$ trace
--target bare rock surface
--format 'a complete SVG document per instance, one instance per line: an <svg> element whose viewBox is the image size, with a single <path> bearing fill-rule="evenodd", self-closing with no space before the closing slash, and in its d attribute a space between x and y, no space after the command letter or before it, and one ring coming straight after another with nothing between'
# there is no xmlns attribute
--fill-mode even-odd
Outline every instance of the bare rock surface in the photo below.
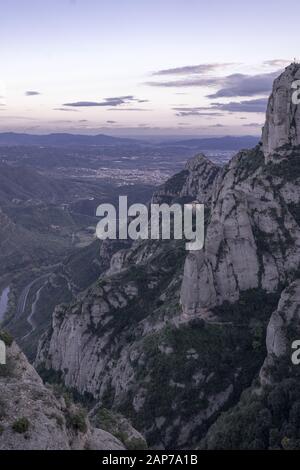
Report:
<svg viewBox="0 0 300 470"><path fill-rule="evenodd" d="M36 364L45 369L59 372L65 384L82 394L89 393L103 406L108 402L109 406L133 418L139 430L157 448L191 447L206 426L257 377L265 356L263 331L277 305L283 286L292 286L298 276L300 261L300 223L299 216L300 194L300 152L298 146L299 111L290 104L290 85L299 75L299 65L293 63L275 83L269 104L262 144L251 150L242 150L223 168L219 168L200 154L191 160L183 171L164 184L153 197L152 203L204 201L206 209L206 233L204 250L186 253L181 243L146 241L134 243L130 248L114 255L110 270L75 303L57 307L53 315L52 326L40 342ZM285 328L298 314L298 286L293 298L290 291L283 292L281 301L270 322L267 341L269 357L281 355L285 347ZM287 307L286 294L295 307Z"/></svg>
<svg viewBox="0 0 300 470"><path fill-rule="evenodd" d="M14 341L11 345L7 345L7 366L0 366L0 450L47 450L92 449L124 449L123 443L105 431L92 427L89 422L75 405L67 406L64 399L55 396L51 389L46 387L32 365L29 364L26 358Z"/></svg>
<svg viewBox="0 0 300 470"><path fill-rule="evenodd" d="M281 147L286 145L291 147L300 145L300 110L299 105L293 103L292 97L296 89L292 87L293 83L300 79L300 64L293 63L274 81L273 90L268 103L266 122L262 133L263 150L267 160L271 159L274 152Z"/></svg>

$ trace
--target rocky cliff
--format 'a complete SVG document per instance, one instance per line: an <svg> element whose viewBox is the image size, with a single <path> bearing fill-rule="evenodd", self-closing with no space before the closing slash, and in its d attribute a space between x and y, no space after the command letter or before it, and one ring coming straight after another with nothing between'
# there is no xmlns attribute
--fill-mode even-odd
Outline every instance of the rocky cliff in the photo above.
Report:
<svg viewBox="0 0 300 470"><path fill-rule="evenodd" d="M41 341L36 362L42 373L58 373L66 386L75 389L82 395L92 396L100 405L122 413L133 421L134 425L145 434L151 446L158 448L194 447L206 433L221 411L239 402L240 394L257 378L266 357L282 350L281 313L285 296L282 292L298 280L300 260L300 214L299 210L300 154L297 137L300 131L297 109L291 105L289 87L300 71L300 66L292 64L275 83L268 109L262 144L249 151L241 151L221 170L201 155L189 162L184 171L175 176L154 195L153 202L184 202L196 199L206 204L206 236L204 250L186 254L183 243L144 241L114 255L110 270L76 302L55 308L51 328ZM272 378L264 368L261 374L266 382ZM267 349L265 344L266 330L270 319ZM219 447L213 437L207 447ZM296 315L286 313L287 324ZM288 302L283 309L290 309ZM278 305L281 293L283 298Z"/></svg>
<svg viewBox="0 0 300 470"><path fill-rule="evenodd" d="M179 202L189 202L193 200L197 200L205 205L210 202L212 194L212 186L218 174L222 169L213 163L202 154L199 154L188 161L183 171L175 175L171 178L153 195L152 202L160 204L162 203Z"/></svg>
<svg viewBox="0 0 300 470"><path fill-rule="evenodd" d="M267 110L266 122L263 131L262 138L263 150L267 161L273 158L277 150L281 149L285 152L288 148L300 146L300 112L298 104L294 103L292 97L295 92L294 82L300 79L300 69L299 64L294 63L287 67L282 75L275 80L272 93L269 99ZM299 88L297 84L295 88Z"/></svg>
<svg viewBox="0 0 300 470"><path fill-rule="evenodd" d="M24 355L8 335L0 331L0 338L5 340L7 352L6 365L0 365L0 450L54 450L87 449L102 450L109 449L124 450L124 445L117 439L109 433L91 425L83 410L63 396L46 387L35 370L28 362Z"/></svg>
<svg viewBox="0 0 300 470"><path fill-rule="evenodd" d="M300 402L300 374L299 365L294 364L291 359L293 351L292 343L300 338L300 323L299 319L300 307L300 280L298 279L287 286L281 294L278 305L272 314L268 325L266 338L267 356L258 376L251 386L243 392L240 399L234 407L220 416L211 427L199 447L206 449L288 449L299 450L300 446L299 418Z"/></svg>
<svg viewBox="0 0 300 470"><path fill-rule="evenodd" d="M300 257L300 236L297 211L300 202L299 183L299 172L295 171L299 163L300 154L296 150L278 163L264 163L264 156L261 149L258 147L251 151L240 152L224 169L215 186L211 208L211 214L207 230L204 250L187 256L181 293L181 299L184 313L201 315L201 311L209 309L226 301L235 302L244 290L261 288L267 292L273 292L292 278L299 265Z"/></svg>

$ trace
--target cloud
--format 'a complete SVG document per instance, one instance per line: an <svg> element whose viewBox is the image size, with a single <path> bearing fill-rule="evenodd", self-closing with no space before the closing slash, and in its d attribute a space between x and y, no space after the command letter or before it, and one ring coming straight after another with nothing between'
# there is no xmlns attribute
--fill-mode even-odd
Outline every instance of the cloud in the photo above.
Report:
<svg viewBox="0 0 300 470"><path fill-rule="evenodd" d="M214 128L220 128L227 127L222 124L212 124L214 125L210 125L209 127Z"/></svg>
<svg viewBox="0 0 300 470"><path fill-rule="evenodd" d="M133 108L112 108L107 110L110 111L139 111L143 112L148 111L152 111L149 109L143 108L139 108L135 107Z"/></svg>
<svg viewBox="0 0 300 470"><path fill-rule="evenodd" d="M176 111L176 115L177 117L198 116L223 116L223 113L214 111L214 109L210 107L173 107L175 108L171 108Z"/></svg>
<svg viewBox="0 0 300 470"><path fill-rule="evenodd" d="M111 120L107 120L106 123L111 124L116 124L117 122L118 121Z"/></svg>
<svg viewBox="0 0 300 470"><path fill-rule="evenodd" d="M257 127L255 128L259 127L259 128L263 126L263 123L257 123L253 122L251 123L243 124L243 127Z"/></svg>
<svg viewBox="0 0 300 470"><path fill-rule="evenodd" d="M265 95L270 93L274 79L278 76L279 72L278 70L270 73L253 75L253 76L241 74L234 74L227 77L223 80L223 85L216 93L208 95L207 97L213 99L223 97L251 96L260 95Z"/></svg>
<svg viewBox="0 0 300 470"><path fill-rule="evenodd" d="M145 83L145 85L156 87L172 88L173 87L197 87L212 86L216 86L218 82L221 79L213 78L185 78L180 80L162 81L164 82L158 81L150 81Z"/></svg>
<svg viewBox="0 0 300 470"><path fill-rule="evenodd" d="M99 102L95 101L79 101L67 103L63 104L63 106L70 107L116 107L124 104L137 103L144 103L149 101L136 98L132 95L125 95L127 96L112 97L106 98L102 101Z"/></svg>
<svg viewBox="0 0 300 470"><path fill-rule="evenodd" d="M92 107L105 106L112 105L107 103L105 104L100 102L84 101L77 101L79 102L64 103L63 106L70 107Z"/></svg>
<svg viewBox="0 0 300 470"><path fill-rule="evenodd" d="M288 66L291 62L290 60L280 59L271 59L273 60L268 60L263 62L264 67L265 66L274 67L284 67Z"/></svg>
<svg viewBox="0 0 300 470"><path fill-rule="evenodd" d="M73 121L71 120L60 119L58 120L51 120L50 122L54 124L63 124L61 123L66 124L73 123Z"/></svg>
<svg viewBox="0 0 300 470"><path fill-rule="evenodd" d="M32 126L24 127L23 130L25 132L29 132L34 131L41 128L41 126L39 125L34 125Z"/></svg>
<svg viewBox="0 0 300 470"><path fill-rule="evenodd" d="M203 64L193 65L179 67L160 70L151 74L154 76L177 75L201 74L204 74L226 66L235 65L232 63L207 63Z"/></svg>
<svg viewBox="0 0 300 470"><path fill-rule="evenodd" d="M234 112L259 113L265 113L266 111L268 99L266 98L258 98L260 99L246 100L237 102L221 103L213 103L211 109L216 109L222 111Z"/></svg>
<svg viewBox="0 0 300 470"><path fill-rule="evenodd" d="M233 113L237 112L250 113L265 113L267 105L268 99L266 98L260 98L256 99L239 101L232 101L228 103L221 103L217 102L211 103L211 107L177 107L171 108L176 111L176 116L184 116L182 117L191 116L223 116L225 112Z"/></svg>
<svg viewBox="0 0 300 470"><path fill-rule="evenodd" d="M33 90L31 91L27 91L26 90L25 95L29 97L30 96L36 96L41 94L41 93L37 91L33 91Z"/></svg>
<svg viewBox="0 0 300 470"><path fill-rule="evenodd" d="M199 116L214 117L218 116L219 117L223 116L223 114L218 112L207 112L191 111L187 112L183 111L176 113L177 118L178 117L182 117Z"/></svg>
<svg viewBox="0 0 300 470"><path fill-rule="evenodd" d="M9 119L18 120L35 121L36 119L32 117L27 116L15 115L5 115L5 118L3 115L3 119Z"/></svg>
<svg viewBox="0 0 300 470"><path fill-rule="evenodd" d="M54 108L52 109L56 111L71 112L78 112L80 111L76 109L60 108Z"/></svg>
<svg viewBox="0 0 300 470"><path fill-rule="evenodd" d="M164 81L155 81L145 82L149 86L170 88L173 87L209 87L218 88L217 92L208 95L209 98L214 99L222 97L231 97L265 95L269 94L272 88L273 81L282 70L277 71L253 75L239 74L233 74L223 77L187 77L178 80Z"/></svg>

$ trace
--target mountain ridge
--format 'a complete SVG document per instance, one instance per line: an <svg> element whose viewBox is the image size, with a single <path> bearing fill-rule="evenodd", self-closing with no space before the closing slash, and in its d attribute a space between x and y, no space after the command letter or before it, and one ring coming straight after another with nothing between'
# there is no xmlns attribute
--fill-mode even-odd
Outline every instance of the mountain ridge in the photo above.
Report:
<svg viewBox="0 0 300 470"><path fill-rule="evenodd" d="M91 145L138 144L147 145L150 143L144 139L116 137L104 134L92 135L65 133L54 133L42 135L10 132L0 133L0 145L5 146L23 145L56 146ZM205 149L232 150L238 150L243 147L248 148L253 146L259 141L258 137L254 137L245 135L247 136L230 136L218 137L200 138L166 141L153 143L150 145L157 145L170 146L174 145L194 147Z"/></svg>
<svg viewBox="0 0 300 470"><path fill-rule="evenodd" d="M216 448L300 448L300 436L297 426L300 399L299 392L300 375L290 362L289 346L300 331L299 311L300 247L300 148L291 141L282 148L282 131L278 131L277 108L273 106L267 114L266 123L272 122L269 133L274 150L270 153L265 141L248 150L239 151L222 169L200 153L188 162L184 170L167 181L153 196L152 202L184 203L196 200L205 204L206 235L204 249L197 252L185 252L183 240L140 240L118 251L111 250L110 266L71 303L57 305L53 313L51 325L40 340L35 365L44 380L73 390L83 402L92 401L96 408L125 416L146 439L150 446L157 449ZM286 87L290 86L289 67L282 79ZM275 83L272 97L276 103L278 90ZM287 101L279 103L289 109ZM295 408L290 399L295 396ZM288 127L284 135L290 136Z"/></svg>
<svg viewBox="0 0 300 470"><path fill-rule="evenodd" d="M208 150L216 150L214 149L223 150L239 150L242 148L250 148L256 145L259 141L259 137L250 136L244 135L246 136L227 136L219 137L197 138L187 139L174 141L169 143L169 145L180 145L184 146L195 147L199 149Z"/></svg>
<svg viewBox="0 0 300 470"><path fill-rule="evenodd" d="M185 196L207 203L207 230L204 250L185 254L180 243L138 242L129 249L116 253L111 260L111 269L96 282L77 303L57 308L53 316L52 327L40 342L36 363L42 370L59 371L65 384L82 394L89 393L101 404L123 412L133 420L133 424L145 435L151 446L162 448L190 448L197 444L220 413L239 400L241 392L257 379L266 355L265 337L267 325L278 303L283 288L296 280L300 262L300 228L295 208L299 206L299 184L300 172L296 171L300 155L297 148L291 147L279 159L266 157L261 144L252 149L241 151L218 172L204 156L198 156L190 162L183 173L167 182L153 198L159 200L169 197L169 203L178 197ZM210 189L206 181L208 173L212 175Z"/></svg>
<svg viewBox="0 0 300 470"><path fill-rule="evenodd" d="M136 140L127 138L115 137L103 134L92 135L61 133L53 133L44 135L20 133L9 132L7 133L0 133L0 145L41 145L52 146L93 145L107 145L131 143L137 142Z"/></svg>

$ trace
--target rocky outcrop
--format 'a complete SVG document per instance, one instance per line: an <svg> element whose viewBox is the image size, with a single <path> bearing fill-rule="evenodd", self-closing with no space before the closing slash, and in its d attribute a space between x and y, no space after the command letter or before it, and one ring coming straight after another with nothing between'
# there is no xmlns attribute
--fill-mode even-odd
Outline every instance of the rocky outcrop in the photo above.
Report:
<svg viewBox="0 0 300 470"><path fill-rule="evenodd" d="M267 352L268 353L263 366L260 372L260 380L262 385L267 385L273 382L271 369L276 367L277 362L282 358L289 359L292 353L292 342L296 339L298 339L300 323L300 280L298 279L293 282L282 292L278 306L272 315L268 324L266 340Z"/></svg>
<svg viewBox="0 0 300 470"><path fill-rule="evenodd" d="M300 395L299 391L300 377L299 365L294 364L292 360L293 349L292 345L295 340L299 341L300 335L300 282L299 277L283 290L278 303L269 320L266 337L267 355L259 374L248 389L244 390L240 398L234 406L219 416L210 428L200 444L200 449L232 449L236 450L255 449L285 449L294 450L299 449L300 442L299 435L299 423L298 416L300 404Z"/></svg>
<svg viewBox="0 0 300 470"><path fill-rule="evenodd" d="M97 404L89 413L89 418L91 422L94 426L103 428L112 435L117 436L128 450L143 450L147 449L147 443L145 439L131 424L129 420L125 418L121 415L116 413L112 413L111 411L101 407Z"/></svg>
<svg viewBox="0 0 300 470"><path fill-rule="evenodd" d="M300 64L293 63L274 81L273 90L268 103L266 121L262 135L263 150L267 161L271 159L276 150L284 146L293 147L300 145L300 109L298 105L293 103L292 97L296 90L291 86L294 82L300 79Z"/></svg>
<svg viewBox="0 0 300 470"><path fill-rule="evenodd" d="M181 173L172 178L154 196L152 202L189 202L196 199L206 205L206 233L204 250L186 254L183 241L168 242L142 241L114 255L108 272L75 303L55 309L51 328L40 343L37 364L45 370L58 372L66 385L77 389L80 394L90 393L100 404L133 419L133 424L145 435L151 446L158 448L191 447L223 408L238 397L243 388L247 387L258 374L265 357L264 331L284 286L292 284L297 277L300 264L300 222L299 217L300 195L300 153L294 144L280 154L280 159L273 157L273 147L282 144L269 136L274 126L267 115L263 144L249 151L241 151L221 170L201 155L192 160ZM275 322L275 326L269 328L269 336L276 330L273 342L279 352L281 347L281 326ZM274 103L278 101L275 86L273 94ZM277 108L274 104L275 114L272 118L276 124ZM295 121L289 116L290 127ZM288 68L286 80L290 81Z"/></svg>
<svg viewBox="0 0 300 470"><path fill-rule="evenodd" d="M56 396L50 388L46 388L42 380L15 343L8 340L6 334L7 354L6 365L0 365L0 450L52 450L89 449L101 450L110 449L124 449L123 444L109 433L90 425L82 410L73 404L67 404L63 396Z"/></svg>
<svg viewBox="0 0 300 470"><path fill-rule="evenodd" d="M201 314L201 310L211 308L226 301L234 302L238 299L241 292L250 289L261 288L268 292L275 292L280 284L287 282L298 268L300 261L300 229L290 205L292 199L294 205L298 206L300 201L299 182L300 175L293 171L300 157L297 153L283 159L286 171L282 171L274 164L265 165L262 150L258 147L251 151L240 152L225 168L215 184L211 210L211 215L207 229L204 251L195 253L191 252L186 258L181 294L181 300L184 314Z"/></svg>
<svg viewBox="0 0 300 470"><path fill-rule="evenodd" d="M300 260L300 236L298 211L300 200L299 184L300 180L299 162L300 154L298 147L300 140L300 113L298 107L292 103L292 83L300 77L300 64L291 64L275 82L269 102L262 139L262 147L258 146L253 150L241 152L232 159L215 181L209 222L203 252L189 254L186 260L181 298L184 314L201 314L201 309L211 308L225 301L234 302L239 298L240 292L250 289L261 288L269 292L276 291L280 284L288 282L298 268ZM276 149L288 146L281 152L279 160L274 154Z"/></svg>
<svg viewBox="0 0 300 470"><path fill-rule="evenodd" d="M64 381L67 386L76 388L82 394L87 392L98 397L102 396L110 383L114 386L117 396L130 385L133 374L130 357L137 355L133 351L138 346L127 344L127 336L137 337L163 327L167 321L156 318L150 318L151 312L153 315L160 305L159 297L163 298L169 288L174 291L177 263L178 259L183 258L183 252L172 242L162 246L157 242L138 244L128 251L122 265L122 270L100 279L81 299L68 306L62 305L57 307L53 315L51 330L41 339L36 364L57 370L64 370ZM118 360L112 360L116 347L122 353ZM172 258L177 252L178 258Z"/></svg>
<svg viewBox="0 0 300 470"><path fill-rule="evenodd" d="M208 203L211 199L213 183L221 169L220 167L213 163L203 154L198 154L195 157L188 161L183 171L177 174L172 177L153 194L152 202L157 204L175 202L187 202L197 200L204 204Z"/></svg>
<svg viewBox="0 0 300 470"><path fill-rule="evenodd" d="M277 357L287 353L286 352L288 348L290 352L290 346L286 333L286 328L293 322L298 323L300 319L300 280L297 280L282 292L278 308L271 317L267 331L267 337L266 341L268 354L273 354Z"/></svg>

